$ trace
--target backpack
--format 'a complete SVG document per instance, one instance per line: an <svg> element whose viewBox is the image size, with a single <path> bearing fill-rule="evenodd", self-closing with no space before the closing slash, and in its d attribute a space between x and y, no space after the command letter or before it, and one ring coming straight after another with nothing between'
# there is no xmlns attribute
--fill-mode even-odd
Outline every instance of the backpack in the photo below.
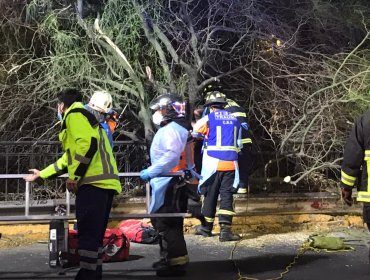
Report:
<svg viewBox="0 0 370 280"><path fill-rule="evenodd" d="M158 236L158 235L155 229L150 225L139 220L129 219L130 220L125 220L120 222L118 226L118 227L126 236L130 241L137 243L148 244L152 244L157 242Z"/></svg>
<svg viewBox="0 0 370 280"><path fill-rule="evenodd" d="M126 236L121 230L117 228L107 229L104 235L103 244L103 254L102 258L103 262L115 262L128 260L129 254L130 243ZM78 230L69 230L68 235L68 249L67 262L68 266L78 265L80 260L80 256L78 254Z"/></svg>

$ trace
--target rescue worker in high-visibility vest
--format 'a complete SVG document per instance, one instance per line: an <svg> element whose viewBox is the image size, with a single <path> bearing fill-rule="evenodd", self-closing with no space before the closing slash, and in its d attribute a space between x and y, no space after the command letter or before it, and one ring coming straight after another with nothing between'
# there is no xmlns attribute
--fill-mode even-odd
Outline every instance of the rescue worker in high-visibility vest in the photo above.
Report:
<svg viewBox="0 0 370 280"><path fill-rule="evenodd" d="M345 145L343 159L341 169L341 182L340 182L343 201L350 206L353 204L352 193L352 189L357 185L357 201L363 202L363 219L370 232L370 151L370 111L367 111L356 120L353 126ZM370 250L369 252L369 262L370 260Z"/></svg>
<svg viewBox="0 0 370 280"><path fill-rule="evenodd" d="M156 133L151 144L150 151L151 166L145 169L140 172L140 178L145 181L150 181L152 195L149 209L149 213L177 213L186 212L186 208L187 198L184 191L186 183L181 177L161 177L161 174L168 173L179 164L181 154L184 150L186 146L189 133L189 126L184 117L185 111L185 104L180 97L174 94L162 94L150 103L150 108L154 113L152 117L153 123L160 127ZM189 261L187 249L183 233L183 217L159 217L157 218L152 218L152 223L159 235L160 255L160 260L152 264L155 270L158 276L180 276L186 273L185 268Z"/></svg>
<svg viewBox="0 0 370 280"><path fill-rule="evenodd" d="M243 128L242 133L242 141L243 147L240 152L238 159L240 173L240 180L237 193L242 194L246 194L249 184L249 175L250 175L253 163L252 150L252 142L250 134L250 130L248 124L246 115L245 110L241 107L233 100L226 98L226 96L223 92L222 87L219 85L210 84L204 90L205 94L206 92L205 99L206 103L218 97L225 98L227 103L224 109L229 112L236 117L242 125Z"/></svg>
<svg viewBox="0 0 370 280"><path fill-rule="evenodd" d="M218 196L220 196L220 208L218 212L218 221L220 225L219 241L235 241L240 240L240 236L231 232L232 219L235 214L233 202L233 195L237 190L239 182L238 153L242 146L241 139L242 130L241 124L237 118L229 112L224 109L227 103L225 99L221 97L217 97L208 101L205 105L210 107L210 113L199 120L193 127L193 133L200 133L205 135L205 142L203 152L203 161L200 181L198 189L203 197L202 213L206 221L206 225L200 225L196 227L196 234L206 236L212 236L212 232L216 211Z"/></svg>
<svg viewBox="0 0 370 280"><path fill-rule="evenodd" d="M58 117L61 122L61 130L59 134L59 139L65 152L57 161L40 171L36 169L29 169L33 173L25 177L25 181L34 181L39 178L45 179L68 172L66 184L67 189L76 194L76 213L78 232L78 252L80 256L80 268L75 279L80 280L102 279L102 244L112 204L113 196L121 192L121 188L116 163L106 134L100 126L95 117L83 107L81 93L75 89L67 89L58 93Z"/></svg>

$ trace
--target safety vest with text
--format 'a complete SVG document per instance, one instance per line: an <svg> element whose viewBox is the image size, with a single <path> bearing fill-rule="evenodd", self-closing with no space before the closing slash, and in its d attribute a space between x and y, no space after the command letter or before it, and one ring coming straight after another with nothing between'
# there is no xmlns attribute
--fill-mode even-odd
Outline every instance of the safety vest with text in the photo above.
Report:
<svg viewBox="0 0 370 280"><path fill-rule="evenodd" d="M206 145L207 152L209 156L225 161L233 161L238 159L239 146L237 142L240 137L240 127L241 125L237 118L229 112L225 110L218 110L213 112L208 115L208 119L209 133Z"/></svg>

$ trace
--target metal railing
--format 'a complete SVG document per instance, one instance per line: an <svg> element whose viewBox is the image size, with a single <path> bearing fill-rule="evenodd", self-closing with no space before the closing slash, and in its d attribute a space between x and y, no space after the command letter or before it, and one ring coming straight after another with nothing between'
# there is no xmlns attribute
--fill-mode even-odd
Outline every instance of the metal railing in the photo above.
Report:
<svg viewBox="0 0 370 280"><path fill-rule="evenodd" d="M7 141L0 141L0 174L21 174L28 173L29 168L41 169L58 159L63 152L60 142L56 141L19 141L15 142ZM147 160L147 152L144 144L131 141L115 141L114 154L119 172L136 172L145 168ZM0 183L1 188L0 195L0 201L19 201L24 199L23 194L23 190L24 185L20 177L12 177ZM44 182L44 186L49 187L44 189L33 188L33 191L39 196L39 200L60 198L63 193L64 187L60 178L56 178ZM144 190L144 184L135 177L122 177L121 182L123 187L123 191L120 196L123 197L130 197L137 194L137 190Z"/></svg>
<svg viewBox="0 0 370 280"><path fill-rule="evenodd" d="M24 216L18 215L0 216L0 221L38 221L56 219L67 220L71 220L75 219L75 216L71 214L71 205L70 192L66 188L66 211L65 215L30 215L30 194L33 183L25 181L25 191ZM140 214L141 213L133 214L124 214L118 213L110 215L110 218L123 218L121 219L130 218L141 218L164 217L185 217L190 215L186 213L164 213L156 214L154 213L150 214L148 210L149 210L150 200L150 187L149 183L146 183L146 213ZM21 179L30 174L0 174L0 179ZM124 173L119 173L119 177L139 177L141 173L137 172L128 172ZM184 176L184 172L173 172L169 173L160 175L163 177L167 177ZM66 178L69 175L65 174L58 177Z"/></svg>
<svg viewBox="0 0 370 280"><path fill-rule="evenodd" d="M267 151L253 151L254 164L254 168L249 180L251 193L256 194L261 194L285 192L312 192L321 191L328 188L333 188L335 184L340 176L339 168L326 167L321 170L317 170L308 176L297 185L287 184L282 181L285 176L292 175L291 171L303 164L295 161L301 161L301 157L296 159L290 154L285 155ZM5 141L0 141L0 174L22 174L27 172L29 168L35 168L40 169L55 161L62 153L60 142L56 141L19 141L15 142ZM137 172L145 168L148 161L148 152L145 144L132 141L116 141L113 151L115 156L119 172ZM44 185L48 188L33 188L33 194L41 204L45 200L57 199L64 196L64 186L60 178L45 181ZM13 202L24 200L22 189L24 185L18 177L1 182L0 201ZM119 197L130 197L144 195L145 185L136 177L122 177L121 180L123 191ZM328 155L328 162L332 161L341 155L333 153ZM303 171L298 168L295 172L298 173Z"/></svg>

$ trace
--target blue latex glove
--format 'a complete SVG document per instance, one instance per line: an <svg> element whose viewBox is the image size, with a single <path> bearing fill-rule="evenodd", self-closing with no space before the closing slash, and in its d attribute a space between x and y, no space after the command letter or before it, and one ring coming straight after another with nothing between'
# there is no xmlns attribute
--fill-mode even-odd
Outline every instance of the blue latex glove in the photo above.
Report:
<svg viewBox="0 0 370 280"><path fill-rule="evenodd" d="M145 169L141 171L140 174L140 179L144 181L149 181L151 178L149 174L149 173L148 169Z"/></svg>
<svg viewBox="0 0 370 280"><path fill-rule="evenodd" d="M191 166L187 165L187 169L188 169L192 176L193 177L198 179L202 179L202 176L195 171L195 166Z"/></svg>
<svg viewBox="0 0 370 280"><path fill-rule="evenodd" d="M193 132L191 134L193 138L200 139L204 139L204 134Z"/></svg>
<svg viewBox="0 0 370 280"><path fill-rule="evenodd" d="M249 129L249 127L247 123L245 122L240 125L244 128L244 129L248 131Z"/></svg>

